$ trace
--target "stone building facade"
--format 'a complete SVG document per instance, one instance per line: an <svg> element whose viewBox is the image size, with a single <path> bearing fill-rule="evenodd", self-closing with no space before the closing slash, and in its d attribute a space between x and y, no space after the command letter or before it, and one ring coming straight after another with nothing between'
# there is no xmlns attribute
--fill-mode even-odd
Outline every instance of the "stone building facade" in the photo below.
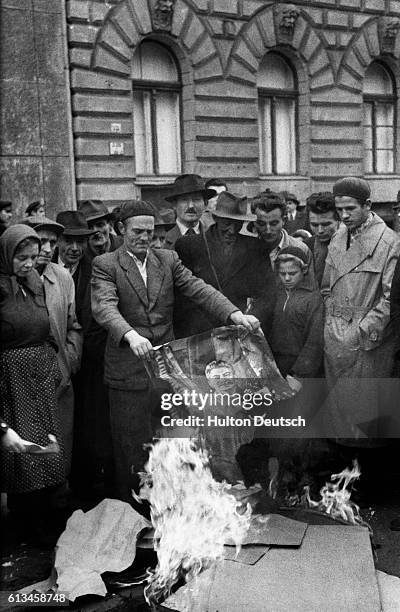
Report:
<svg viewBox="0 0 400 612"><path fill-rule="evenodd" d="M73 144L71 119L68 53L67 44L66 6L64 0L0 0L0 195L2 199L12 200L17 218L21 216L29 203L38 199L46 202L49 214L75 204L75 180Z"/></svg>
<svg viewBox="0 0 400 612"><path fill-rule="evenodd" d="M68 207L75 199L102 198L110 207L137 196L155 198L161 203L160 193L166 194L177 173L187 172L225 179L233 192L250 195L267 187L292 191L304 199L312 191L329 190L336 179L347 174L367 176L379 210L390 206L400 188L400 0L299 0L290 4L257 0L71 0L1 0L2 11L30 13L36 49L25 49L26 23L13 24L14 47L6 46L6 54L22 48L35 78L39 109L27 126L22 116L25 102L6 112L2 166L14 172L3 183L6 192L12 178L20 190L20 201L25 200L29 180L17 155L30 155L35 159L34 192L53 199L49 206ZM272 53L276 69L286 64L291 75L290 97L283 90L263 89ZM157 53L162 49L176 67L176 75L166 83L157 71ZM62 68L62 32L68 32L69 74ZM261 160L262 155L281 156L291 137L292 161ZM1 87L8 87L9 65L2 60ZM172 140L179 137L181 151L173 153ZM147 69L157 79L150 85L145 73ZM22 86L9 96L26 96ZM23 140L28 150L23 153L16 152ZM141 156L145 154L152 158L146 167ZM148 65L150 53L155 53L154 66ZM58 180L60 187L55 199L53 186ZM261 118L262 108L267 109L266 124ZM163 125L168 140L163 143ZM293 123L284 127L285 117ZM40 104L43 87L47 92ZM41 135L50 141L40 142Z"/></svg>

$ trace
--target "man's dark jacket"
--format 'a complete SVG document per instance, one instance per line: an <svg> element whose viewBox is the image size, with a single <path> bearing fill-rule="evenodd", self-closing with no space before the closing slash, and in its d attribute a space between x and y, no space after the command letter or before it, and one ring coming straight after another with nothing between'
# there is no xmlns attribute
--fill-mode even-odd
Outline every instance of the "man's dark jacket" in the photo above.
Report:
<svg viewBox="0 0 400 612"><path fill-rule="evenodd" d="M72 277L75 285L75 298L76 314L78 321L82 326L84 331L89 317L90 317L90 308L89 313L87 312L88 304L90 307L90 293L89 296L89 305L88 302L88 287L90 287L90 283L92 263L90 258L85 253L79 262L79 263ZM57 247L52 258L52 262L58 263L58 247Z"/></svg>
<svg viewBox="0 0 400 612"><path fill-rule="evenodd" d="M217 225L212 225L203 236L187 236L177 241L175 248L183 264L191 270L193 274L218 289L240 310L246 311L248 297L252 299L252 307L250 313L255 315L261 322L264 330L268 330L271 323L276 293L275 278L271 268L269 256L262 241L239 234L233 248L230 260L226 259L218 232ZM181 295L177 295L174 316L174 328L176 337L186 337L214 328L218 323L213 317L201 311L192 303Z"/></svg>
<svg viewBox="0 0 400 612"><path fill-rule="evenodd" d="M296 214L295 219L286 219L284 226L289 235L293 235L297 230L302 229L310 231L309 221L308 216L306 212L297 210Z"/></svg>

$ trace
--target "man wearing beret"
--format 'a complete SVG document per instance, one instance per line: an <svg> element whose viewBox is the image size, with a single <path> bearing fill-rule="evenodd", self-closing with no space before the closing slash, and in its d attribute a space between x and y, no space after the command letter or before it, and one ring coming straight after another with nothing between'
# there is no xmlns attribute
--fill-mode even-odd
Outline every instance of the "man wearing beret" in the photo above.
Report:
<svg viewBox="0 0 400 612"><path fill-rule="evenodd" d="M174 250L150 249L154 228L155 209L146 202L136 201L120 208L120 230L123 237L123 245L114 252L97 257L93 260L92 287L92 311L97 322L108 330L108 335L105 356L105 380L109 388L111 428L113 442L118 494L121 499L128 502L132 500L131 489L138 486L137 473L142 470L147 455L142 445L152 439L151 411L157 404L158 398L156 392L151 392L144 364L152 355L153 347L173 340L174 289L179 289L186 297L212 314L223 324L236 324L254 330L260 326L256 317L245 315L217 290L194 276L183 266Z"/></svg>
<svg viewBox="0 0 400 612"><path fill-rule="evenodd" d="M380 407L379 378L390 377L393 368L394 350L394 340L389 326L390 316L390 293L393 274L400 251L400 239L384 222L380 217L371 211L370 189L368 184L363 178L347 177L337 181L333 188L336 208L342 223L329 245L324 276L322 283L322 292L326 301L326 317L324 333L325 345L325 370L330 391L330 405L333 427L339 430L337 437L377 437L379 432L376 428Z"/></svg>

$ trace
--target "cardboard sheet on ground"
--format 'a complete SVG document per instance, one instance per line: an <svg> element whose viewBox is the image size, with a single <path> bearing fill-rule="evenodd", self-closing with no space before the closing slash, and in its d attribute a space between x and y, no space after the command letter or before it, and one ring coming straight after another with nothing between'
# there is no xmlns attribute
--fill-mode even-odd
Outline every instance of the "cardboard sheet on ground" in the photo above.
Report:
<svg viewBox="0 0 400 612"><path fill-rule="evenodd" d="M133 563L136 553L136 541L139 533L150 524L128 504L118 500L110 499L105 499L93 509L85 513L81 510L75 511L68 521L66 528L57 543L55 566L57 577L58 590L69 594L70 601L74 601L77 597L88 594L105 595L107 590L101 576L104 571L121 572Z"/></svg>
<svg viewBox="0 0 400 612"><path fill-rule="evenodd" d="M270 547L263 545L255 545L251 546L242 547L237 556L235 547L229 546L224 546L224 559L232 561L249 565L253 565L259 561L264 554L268 551Z"/></svg>
<svg viewBox="0 0 400 612"><path fill-rule="evenodd" d="M337 612L381 612L380 600L368 530L363 527L333 526L308 526L302 545L298 548L272 548L253 566L223 560L180 589L166 600L163 605L171 610L197 612L242 612L247 609L256 612Z"/></svg>
<svg viewBox="0 0 400 612"><path fill-rule="evenodd" d="M265 516L257 515L253 516L250 526L245 538L242 543L243 546L253 544L261 544L269 546L300 546L303 540L308 524L275 514L270 514ZM235 544L229 541L225 543L232 546Z"/></svg>

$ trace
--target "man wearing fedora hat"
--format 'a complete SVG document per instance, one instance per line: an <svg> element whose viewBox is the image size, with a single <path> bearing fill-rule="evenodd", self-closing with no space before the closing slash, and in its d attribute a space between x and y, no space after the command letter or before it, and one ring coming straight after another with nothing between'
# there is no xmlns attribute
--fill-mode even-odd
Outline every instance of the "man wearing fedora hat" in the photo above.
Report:
<svg viewBox="0 0 400 612"><path fill-rule="evenodd" d="M84 257L85 250L87 246L88 237L94 233L88 226L87 222L83 214L78 211L67 210L57 214L56 221L64 227L63 233L59 237L52 261L69 270L75 285L76 313L80 324L84 326L84 319L90 317L90 313L85 312L85 298L90 280L91 272L91 262Z"/></svg>
<svg viewBox="0 0 400 612"><path fill-rule="evenodd" d="M45 298L50 320L50 330L58 348L57 357L62 377L57 396L65 452L66 466L66 476L69 476L71 465L73 434L74 402L74 394L71 382L71 376L79 370L82 348L82 331L75 312L75 289L73 280L69 271L51 261L56 247L57 239L64 231L64 227L59 223L40 215L39 216L31 215L22 222L33 228L39 236L41 241L41 248L36 263L36 268L43 280L45 291Z"/></svg>
<svg viewBox="0 0 400 612"><path fill-rule="evenodd" d="M177 217L175 227L166 233L165 248L174 249L176 241L181 237L204 233L204 228L201 220L201 216L205 209L206 200L216 195L215 190L207 189L204 181L199 175L193 174L185 174L176 178L169 196L165 198L168 202L174 203Z"/></svg>
<svg viewBox="0 0 400 612"><path fill-rule="evenodd" d="M115 236L111 233L111 221L113 218L113 214L109 212L105 204L100 200L88 200L78 203L78 211L83 214L87 222L89 229L94 232L88 238L87 254L92 258L99 255L112 251L119 247L122 241L119 237Z"/></svg>
<svg viewBox="0 0 400 612"><path fill-rule="evenodd" d="M290 236L300 229L309 230L309 225L306 212L299 209L300 202L295 194L283 190L280 194L286 205L286 217L284 227Z"/></svg>
<svg viewBox="0 0 400 612"><path fill-rule="evenodd" d="M90 280L89 276L81 307L84 342L83 343L82 364L79 374L74 381L77 397L76 423L73 474L72 482L75 493L81 496L90 493L92 486L103 486L105 495L111 495L113 486L112 463L112 448L110 435L108 394L104 384L104 354L107 336L106 330L99 325L92 316L91 307ZM97 256L112 251L119 247L123 239L111 233L112 214L101 200L87 200L78 203L78 210L84 217L91 232L87 239L87 245L80 263L84 271L91 271L92 259Z"/></svg>
<svg viewBox="0 0 400 612"><path fill-rule="evenodd" d="M132 488L137 487L139 482L137 473L141 471L146 460L146 453L142 445L150 441L153 435L151 416L152 407L157 405L160 396L149 388L149 381L144 364L152 355L153 347L170 341L174 338L172 322L175 290L180 289L184 296L215 316L219 324L234 323L256 331L260 324L254 316L245 315L223 295L214 288L195 276L183 266L175 252L171 250L150 248L154 227L155 210L148 202L136 201L122 207L120 211L120 229L124 241L122 246L115 251L95 258L93 262L92 287L92 312L98 323L107 329L108 335L105 356L105 381L109 387L111 430L113 442L118 494L121 499L128 502L132 501Z"/></svg>
<svg viewBox="0 0 400 612"><path fill-rule="evenodd" d="M178 240L176 244L176 250L183 264L197 276L216 288L241 310L246 310L251 300L253 313L259 318L265 331L267 331L273 312L275 296L275 282L269 259L265 253L265 248L262 242L240 234L243 222L256 220L255 215L247 212L247 199L238 197L225 191L219 194L216 207L213 213L214 224L202 235L185 237ZM206 331L216 326L216 320L208 313L202 312L192 303L178 294L174 318L174 329L177 337L185 337Z"/></svg>

